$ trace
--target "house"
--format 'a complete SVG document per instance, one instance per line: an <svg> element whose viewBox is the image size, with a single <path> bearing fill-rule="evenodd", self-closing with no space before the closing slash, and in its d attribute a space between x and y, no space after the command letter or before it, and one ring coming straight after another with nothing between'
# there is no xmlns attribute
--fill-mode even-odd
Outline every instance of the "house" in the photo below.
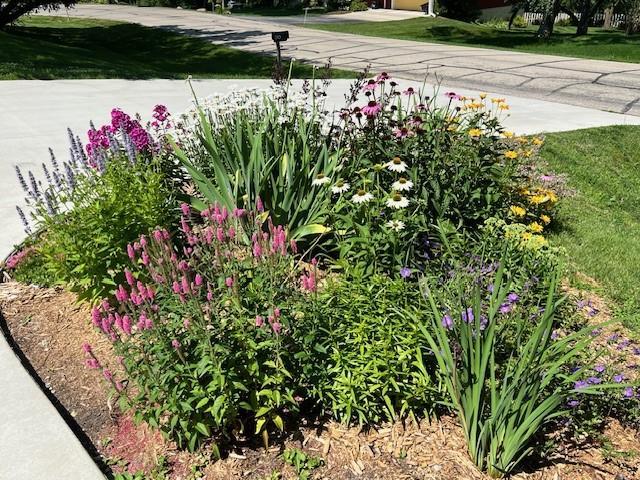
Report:
<svg viewBox="0 0 640 480"><path fill-rule="evenodd" d="M478 6L482 11L482 18L508 17L511 11L510 0L477 0ZM419 11L423 9L422 6L427 4L429 0L369 0L370 7L374 8L404 10L410 10Z"/></svg>

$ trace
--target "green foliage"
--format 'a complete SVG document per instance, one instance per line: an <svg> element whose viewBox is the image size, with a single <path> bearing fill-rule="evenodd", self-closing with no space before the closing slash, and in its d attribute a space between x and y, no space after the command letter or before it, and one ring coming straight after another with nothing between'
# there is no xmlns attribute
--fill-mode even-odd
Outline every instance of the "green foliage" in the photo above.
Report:
<svg viewBox="0 0 640 480"><path fill-rule="evenodd" d="M532 329L524 327L528 322L527 318L515 317L516 335L499 321L500 309L505 302L510 287L502 279L503 271L499 270L489 299L485 301L478 290L470 300L462 297L448 304L435 290L428 287L426 293L433 319L432 328L420 327L426 339L434 352L449 395L449 399L461 422L467 439L469 452L476 465L493 477L499 478L509 474L532 450L531 439L550 420L565 413L567 400L578 390L576 382L583 373L583 368L569 370L591 344L590 328L556 339L552 339L556 306L556 280L551 282L543 316ZM589 386L581 389L582 394L593 393L605 387ZM505 351L503 347L507 340L515 342L512 351Z"/></svg>
<svg viewBox="0 0 640 480"><path fill-rule="evenodd" d="M360 11L367 11L369 7L367 3L361 0L352 0L349 5L349 11L353 12Z"/></svg>
<svg viewBox="0 0 640 480"><path fill-rule="evenodd" d="M54 282L47 268L47 263L41 254L37 251L36 246L37 241L32 238L28 238L21 246L17 253L21 257L19 261L11 262L11 258L16 259L16 254L9 258L9 265L5 265L9 271L11 278L19 282L26 284L32 284L45 287L51 287Z"/></svg>
<svg viewBox="0 0 640 480"><path fill-rule="evenodd" d="M198 140L200 144L192 147L188 154L176 147L176 153L207 202L217 203L231 211L236 208L252 208L260 204L276 225L284 225L293 238L326 232L325 220L330 198L325 192L314 185L314 179L333 174L341 152L329 150L328 139L321 135L322 124L314 111L308 115L302 110L287 110L285 105L279 105L271 99L257 95L252 99L260 105L254 110L244 110L242 105L230 106L238 110L226 115L209 114L203 110L198 111ZM275 90L273 94L284 93ZM197 152L204 149L204 155ZM195 204L202 207L202 201Z"/></svg>
<svg viewBox="0 0 640 480"><path fill-rule="evenodd" d="M516 28L523 29L528 27L528 23L526 19L521 15L517 15L514 19L512 23L512 27Z"/></svg>
<svg viewBox="0 0 640 480"><path fill-rule="evenodd" d="M239 215L229 217L216 207L206 211L204 226L183 216L182 225L190 250L179 257L179 245L171 241L167 230L156 230L150 238L140 238L138 258L147 258L134 273L140 278L151 278L155 281L146 287L126 274L129 287L120 286L117 293L118 309L103 305L94 311L94 321L114 342L115 351L122 356L129 377L137 386L134 398L121 397L123 402L135 408L137 417L162 430L175 439L180 446L193 450L207 439L231 438L238 432L261 435L266 445L270 429L284 430L284 412L296 412L305 394L305 380L313 367L312 350L315 327L307 325L312 319L301 314L308 301L308 294L296 288L298 271L292 257L288 253L283 230L270 224L269 234L262 235L260 222ZM253 248L248 247L239 234L242 222L256 229ZM117 311L127 316L115 321L124 333L114 334L113 315ZM154 309L145 301L140 301L140 294L143 300L150 295L158 300Z"/></svg>
<svg viewBox="0 0 640 480"><path fill-rule="evenodd" d="M416 310L415 298L420 295L415 283L400 279L392 280L383 276L331 280L319 295L314 316L319 328L316 333L317 353L314 358L317 363L316 374L311 383L322 404L330 408L336 418L345 423L373 424L404 417L410 414L421 416L426 412L432 414L436 401L440 398L438 383L433 377L434 363L420 332L421 319Z"/></svg>
<svg viewBox="0 0 640 480"><path fill-rule="evenodd" d="M283 454L283 458L286 463L294 467L299 480L308 480L312 471L317 468L323 465L323 460L318 457L310 456L301 450L296 448L287 448Z"/></svg>
<svg viewBox="0 0 640 480"><path fill-rule="evenodd" d="M175 209L172 195L166 188L164 176L155 162L149 164L142 161L132 165L126 157L111 161L103 174L90 174L83 177L78 175L76 188L56 200L62 205L73 205L67 211L51 214L43 210L37 214L39 225L44 230L38 249L51 278L66 285L82 297L94 301L103 297L114 290L116 284L122 280L121 271L127 263L127 244L133 241L142 233L147 232L158 225L171 225Z"/></svg>

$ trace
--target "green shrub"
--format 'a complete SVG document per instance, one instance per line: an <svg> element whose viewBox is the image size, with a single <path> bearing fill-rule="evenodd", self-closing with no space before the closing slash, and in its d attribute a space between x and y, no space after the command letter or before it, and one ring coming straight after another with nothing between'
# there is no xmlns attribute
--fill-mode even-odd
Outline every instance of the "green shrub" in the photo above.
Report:
<svg viewBox="0 0 640 480"><path fill-rule="evenodd" d="M433 377L435 366L427 344L421 340L420 325L423 321L416 310L415 298L420 295L415 283L402 279L393 279L378 275L365 278L341 278L330 280L317 299L314 323L320 326L316 336L318 354L315 359L317 376L310 381L321 404L331 409L335 417L345 423L374 424L411 415L422 417L426 413L433 413L437 402L441 398L437 379Z"/></svg>
<svg viewBox="0 0 640 480"><path fill-rule="evenodd" d="M361 0L352 0L350 4L349 5L349 11L353 12L362 11L367 11L369 7L367 3Z"/></svg>
<svg viewBox="0 0 640 480"><path fill-rule="evenodd" d="M481 13L475 0L440 0L439 3L440 8L439 9L438 14L445 17L457 20L466 21L473 21L478 19Z"/></svg>
<svg viewBox="0 0 640 480"><path fill-rule="evenodd" d="M134 248L137 265L133 272L125 271L126 284L118 286L115 303L104 302L93 311L93 322L113 341L116 353L122 357L127 376L136 387L131 398L121 397L124 403L134 407L137 417L164 431L182 446L193 450L204 440L231 439L235 432L262 435L266 444L270 429L284 430L284 412L295 413L306 396L304 380L313 368L314 326L305 326L311 319L301 314L314 290L309 284L306 289L298 287L300 272L288 250L296 245L287 241L284 230L269 222L264 225L242 211L231 212L212 206L196 216L183 204L182 232L189 247L181 250L165 229L156 229L149 238L141 237ZM239 233L254 230L253 243L248 245ZM104 372L119 392L123 387L109 370ZM91 357L91 367L99 367L97 359ZM135 278L148 278L152 281L146 284ZM268 232L261 231L268 225Z"/></svg>
<svg viewBox="0 0 640 480"><path fill-rule="evenodd" d="M9 256L3 266L8 272L12 279L25 284L32 284L44 287L49 287L53 285L52 278L48 271L46 261L36 248L37 241L29 237L13 254Z"/></svg>
<svg viewBox="0 0 640 480"><path fill-rule="evenodd" d="M512 23L512 27L519 28L526 28L528 27L528 23L524 16L520 15L517 15L514 19Z"/></svg>
<svg viewBox="0 0 640 480"><path fill-rule="evenodd" d="M141 162L132 165L126 157L110 161L104 173L77 177L75 188L66 196L58 199L61 204L71 203L73 207L66 211L51 215L40 211L39 224L44 231L38 246L38 250L51 277L87 299L97 300L114 291L116 283L122 281L121 272L127 262L127 245L137 239L141 232L147 232L159 225L171 225L176 207L172 203L172 194L166 188L163 174L159 171L156 163Z"/></svg>

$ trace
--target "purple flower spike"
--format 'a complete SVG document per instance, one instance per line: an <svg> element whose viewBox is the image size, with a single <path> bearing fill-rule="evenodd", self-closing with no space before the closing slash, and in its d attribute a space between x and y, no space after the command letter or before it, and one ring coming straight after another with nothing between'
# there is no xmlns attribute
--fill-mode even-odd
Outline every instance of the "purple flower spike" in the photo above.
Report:
<svg viewBox="0 0 640 480"><path fill-rule="evenodd" d="M474 320L474 316L473 311L471 307L468 307L461 315L462 320L466 323L472 323Z"/></svg>
<svg viewBox="0 0 640 480"><path fill-rule="evenodd" d="M452 329L453 327L453 321L449 314L445 314L442 318L441 323L444 328L448 330Z"/></svg>

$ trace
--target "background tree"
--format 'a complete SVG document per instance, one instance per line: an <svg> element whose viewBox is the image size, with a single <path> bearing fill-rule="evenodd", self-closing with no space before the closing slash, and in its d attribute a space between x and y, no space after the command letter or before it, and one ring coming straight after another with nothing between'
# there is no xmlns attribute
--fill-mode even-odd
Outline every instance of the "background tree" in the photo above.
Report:
<svg viewBox="0 0 640 480"><path fill-rule="evenodd" d="M44 10L48 11L55 10L63 6L68 7L74 4L76 0L9 0L7 1L0 1L0 29L4 28L15 21L22 16L30 12L38 10Z"/></svg>
<svg viewBox="0 0 640 480"><path fill-rule="evenodd" d="M481 12L478 7L477 0L440 0L439 5L440 6L439 15L449 18L464 21L472 21L477 20L480 16Z"/></svg>
<svg viewBox="0 0 640 480"><path fill-rule="evenodd" d="M626 16L626 33L630 35L633 34L640 33L640 0L623 0L620 2Z"/></svg>

